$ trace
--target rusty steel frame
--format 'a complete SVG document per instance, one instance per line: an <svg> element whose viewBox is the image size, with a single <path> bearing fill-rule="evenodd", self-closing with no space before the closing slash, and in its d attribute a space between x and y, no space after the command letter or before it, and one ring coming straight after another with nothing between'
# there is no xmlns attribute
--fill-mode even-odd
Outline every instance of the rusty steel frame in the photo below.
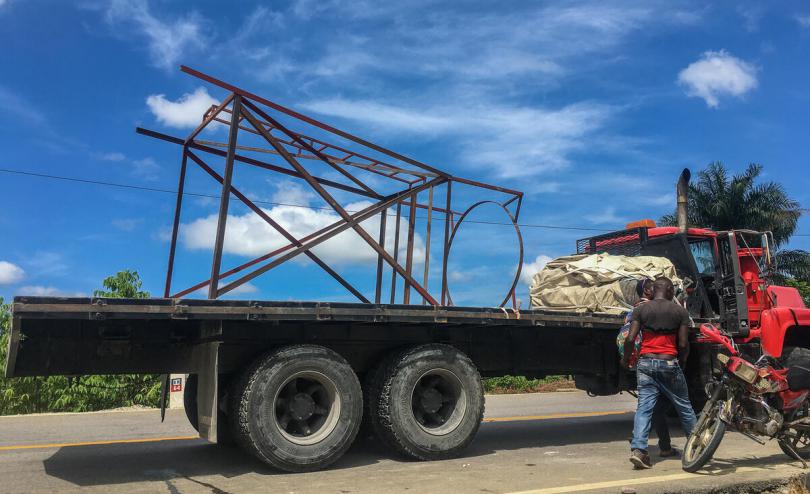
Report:
<svg viewBox="0 0 810 494"><path fill-rule="evenodd" d="M374 286L374 303L381 304L386 267L390 270L390 303L395 303L399 294L403 304L411 304L411 289L416 292L422 303L436 306L453 305L448 282L448 261L456 234L470 213L482 204L494 204L503 209L516 231L519 245L518 262L514 281L499 306L517 302L515 293L523 261L523 242L517 222L522 204L523 192L454 176L338 129L183 65L182 71L227 91L227 97L202 115L200 124L184 139L141 128L136 129L138 133L183 146L169 252L164 297L178 298L206 288L210 299L215 299L284 263L302 254L327 273L362 303L371 303L368 298L311 249L351 229L376 253L376 276ZM172 295L172 285L189 159L221 186L210 277ZM252 166L304 181L338 217L333 223L298 239L232 184L237 163ZM289 243L223 272L222 266L229 207L233 197L263 220ZM461 212L453 209L453 184L468 186L505 195L505 200L486 199L476 202ZM289 129L279 121L282 117L351 142L364 150L358 151ZM429 292L431 242L441 240L441 288L437 297ZM348 212L327 188L377 201L359 211ZM414 252L418 227L418 220L424 220L425 241L422 280L416 278ZM227 143L199 139L200 133L213 123L228 127ZM321 163L339 175L338 180L315 176L300 160ZM404 267L400 262L400 239L403 208L407 208L407 224ZM432 238L435 213L444 214L444 239ZM216 172L197 152L225 159L223 173ZM247 156L243 152L265 153L279 158L288 166L282 166ZM390 208L396 211L392 252L386 248ZM360 223L379 215L379 230L376 240ZM249 146L238 142L240 132L249 133L269 147ZM434 192L439 187L445 187L445 207L434 204ZM379 192L380 180L390 187L400 184L393 193ZM366 182L358 173L372 173L378 178L373 182ZM419 203L419 196L427 191L427 204ZM426 217L416 217L419 209L428 211ZM399 277L403 280L401 293L396 289ZM242 273L238 278L219 286L238 273ZM371 151L386 157L372 158Z"/></svg>

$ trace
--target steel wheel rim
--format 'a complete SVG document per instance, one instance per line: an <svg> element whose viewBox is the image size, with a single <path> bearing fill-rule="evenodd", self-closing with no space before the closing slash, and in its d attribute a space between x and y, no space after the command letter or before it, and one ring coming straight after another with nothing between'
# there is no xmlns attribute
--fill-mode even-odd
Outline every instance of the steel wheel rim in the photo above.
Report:
<svg viewBox="0 0 810 494"><path fill-rule="evenodd" d="M803 432L797 431L794 428L792 431L794 434L787 436L787 441L790 446L798 453L803 453L810 452L810 436L807 432Z"/></svg>
<svg viewBox="0 0 810 494"><path fill-rule="evenodd" d="M684 456L687 461L692 461L706 449L721 421L716 412L709 417L706 417L705 426L698 430L694 431L690 436L685 447Z"/></svg>
<svg viewBox="0 0 810 494"><path fill-rule="evenodd" d="M792 428L788 430L793 433L790 436L786 435L786 441L796 452L801 454L810 452L810 433ZM794 419L795 420L808 416L808 410L809 406L806 402L800 411L799 410Z"/></svg>
<svg viewBox="0 0 810 494"><path fill-rule="evenodd" d="M325 439L334 431L339 421L341 406L340 396L334 382L324 374L314 371L301 371L287 378L279 388L273 400L270 415L277 429L284 438L293 444L305 446L315 444Z"/></svg>
<svg viewBox="0 0 810 494"><path fill-rule="evenodd" d="M466 412L467 402L467 395L461 382L457 375L448 369L431 369L420 376L415 382L410 395L410 408L414 421L425 432L431 435L440 436L445 435L455 430L462 422Z"/></svg>

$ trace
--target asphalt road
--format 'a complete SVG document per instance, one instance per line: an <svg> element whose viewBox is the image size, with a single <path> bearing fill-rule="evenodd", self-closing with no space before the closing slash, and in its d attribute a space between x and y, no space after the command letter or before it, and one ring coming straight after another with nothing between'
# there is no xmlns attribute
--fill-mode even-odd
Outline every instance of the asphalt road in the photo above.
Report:
<svg viewBox="0 0 810 494"><path fill-rule="evenodd" d="M707 473L684 474L677 459L659 460L651 471L633 471L627 457L635 400L629 396L590 398L578 391L545 394L487 396L487 416L475 441L462 458L438 462L412 462L393 457L372 440L360 440L340 461L327 471L304 474L280 474L235 448L212 445L197 438L181 410L171 410L161 425L157 410L140 411L0 417L0 492L67 492L77 490L105 492L226 493L272 492L277 493L490 493L548 494L570 492L620 492L623 487L640 492L667 492L713 487L749 480L782 478L801 473L800 466L783 455L776 444L761 446L737 434L728 433ZM685 440L674 425L674 444L680 448Z"/></svg>

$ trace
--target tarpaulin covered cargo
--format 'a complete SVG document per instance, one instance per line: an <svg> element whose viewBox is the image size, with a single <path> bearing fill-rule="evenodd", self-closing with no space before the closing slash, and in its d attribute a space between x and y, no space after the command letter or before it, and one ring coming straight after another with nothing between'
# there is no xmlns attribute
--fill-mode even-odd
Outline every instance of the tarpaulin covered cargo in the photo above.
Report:
<svg viewBox="0 0 810 494"><path fill-rule="evenodd" d="M663 276L670 278L678 289L683 284L678 276L672 263L666 258L650 256L618 256L607 254L563 256L551 261L539 272L534 275L530 290L531 308L572 312L592 312L620 314L630 309L639 298L636 289L638 281L645 278L652 279Z"/></svg>

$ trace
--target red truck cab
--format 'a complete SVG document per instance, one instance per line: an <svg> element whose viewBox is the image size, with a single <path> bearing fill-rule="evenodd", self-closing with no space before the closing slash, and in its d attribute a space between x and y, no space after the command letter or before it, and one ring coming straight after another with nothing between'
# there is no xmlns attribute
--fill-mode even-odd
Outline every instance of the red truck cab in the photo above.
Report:
<svg viewBox="0 0 810 494"><path fill-rule="evenodd" d="M670 260L685 283L687 309L696 321L707 320L717 322L727 331L742 341L749 342L759 340L764 353L776 357L782 356L784 346L798 346L810 348L810 314L796 288L772 285L772 274L775 268L771 252L772 234L746 230L738 230L717 232L701 228L690 228L683 232L677 227L658 227L651 219L627 224L627 229L577 241L577 253L604 252L619 255L647 255L665 257Z"/></svg>

